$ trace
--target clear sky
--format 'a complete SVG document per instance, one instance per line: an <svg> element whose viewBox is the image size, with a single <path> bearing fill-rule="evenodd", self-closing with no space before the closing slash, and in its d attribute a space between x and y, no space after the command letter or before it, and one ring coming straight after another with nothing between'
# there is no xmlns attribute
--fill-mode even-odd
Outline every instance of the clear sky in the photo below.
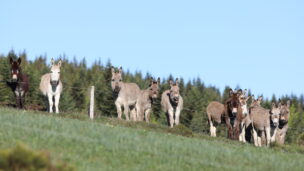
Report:
<svg viewBox="0 0 304 171"><path fill-rule="evenodd" d="M69 57L86 58L89 64L100 58L104 64L109 58L115 66L120 66L133 72L135 71L150 72L155 76L166 77L170 74L177 77L182 76L187 80L199 77L208 85L214 85L222 89L227 85L234 87L239 84L242 88L250 88L254 94L263 94L269 97L274 93L278 96L292 93L299 95L304 93L304 0L255 0L250 1L238 0L187 1L169 0L123 0L119 1L115 0L81 0L0 0L0 53L6 54L13 48L17 53L26 50L30 59L46 54L50 57L57 58L64 53Z"/></svg>

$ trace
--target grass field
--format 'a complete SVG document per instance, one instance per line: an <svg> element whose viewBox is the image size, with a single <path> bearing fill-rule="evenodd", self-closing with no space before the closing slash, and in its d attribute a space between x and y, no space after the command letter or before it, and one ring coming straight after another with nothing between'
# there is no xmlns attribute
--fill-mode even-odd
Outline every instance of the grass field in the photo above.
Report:
<svg viewBox="0 0 304 171"><path fill-rule="evenodd" d="M45 149L51 152L52 157L56 160L61 160L75 166L77 170L220 170L218 169L228 170L303 170L304 166L304 153L298 150L284 150L280 148L266 149L268 148L256 148L251 145L234 142L221 138L210 138L209 136L195 135L188 131L182 131L177 128L172 130L163 126L150 124L125 122L107 118L100 118L96 121L89 121L84 115L70 114L66 114L60 117L42 113L27 111L21 111L5 108L0 108L0 148L5 148L15 146L19 141L35 149ZM176 135L181 134L186 136Z"/></svg>

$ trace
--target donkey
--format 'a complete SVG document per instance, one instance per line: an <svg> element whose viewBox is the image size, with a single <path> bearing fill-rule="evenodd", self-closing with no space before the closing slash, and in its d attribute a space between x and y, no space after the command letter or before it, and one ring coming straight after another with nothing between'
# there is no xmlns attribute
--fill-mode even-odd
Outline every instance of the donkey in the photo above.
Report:
<svg viewBox="0 0 304 171"><path fill-rule="evenodd" d="M40 90L42 93L44 95L48 97L49 107L49 112L52 113L53 113L53 108L55 103L55 111L58 115L59 111L59 102L63 87L62 83L60 79L60 72L62 63L61 58L57 64L56 65L54 60L52 57L51 62L51 73L48 73L42 76L41 79L40 86ZM54 98L54 102L53 100Z"/></svg>
<svg viewBox="0 0 304 171"><path fill-rule="evenodd" d="M152 78L151 77L149 88L145 90L141 90L138 97L136 104L136 108L137 116L136 115L137 121L142 121L145 119L146 123L150 121L150 114L152 106L153 100L157 99L158 98L158 94L160 82L160 78L159 77L157 81Z"/></svg>
<svg viewBox="0 0 304 171"><path fill-rule="evenodd" d="M254 141L254 145L257 146L261 147L262 145L262 139L265 134L266 140L266 145L269 146L271 141L271 125L270 125L272 121L275 122L275 117L272 117L271 112L273 112L277 113L274 107L272 110L269 110L262 107L261 106L260 104L262 100L262 99L261 95L258 100L255 100L253 96L253 101L251 105L250 112L250 119L252 128L252 132Z"/></svg>
<svg viewBox="0 0 304 171"><path fill-rule="evenodd" d="M290 101L288 100L286 104L282 104L280 108L280 112L279 123L278 129L276 135L276 142L281 145L284 145L285 141L285 137L288 130L288 122L290 115Z"/></svg>
<svg viewBox="0 0 304 171"><path fill-rule="evenodd" d="M252 137L252 128L253 130L251 122L250 115L247 115L245 119L243 121L245 124L245 141L243 141L244 142L249 142L250 144ZM251 103L249 109L249 114L251 113L251 109L255 107L260 107L262 102L263 98L262 96L259 96L258 99L255 99L254 95L251 95ZM244 138L244 135L243 136ZM264 138L265 140L265 137ZM266 143L266 140L265 141Z"/></svg>
<svg viewBox="0 0 304 171"><path fill-rule="evenodd" d="M180 121L180 112L182 111L183 107L183 99L180 94L179 84L179 80L177 79L176 78L175 85L171 79L170 82L170 90L167 90L163 92L161 102L162 110L167 113L168 124L172 129L174 125L179 125Z"/></svg>
<svg viewBox="0 0 304 171"><path fill-rule="evenodd" d="M270 121L271 133L271 138L270 142L272 143L276 141L276 135L279 128L278 129L279 123L279 121L281 109L281 103L280 101L278 105L277 105L274 103L272 103L272 107L270 113L270 117L271 117Z"/></svg>
<svg viewBox="0 0 304 171"><path fill-rule="evenodd" d="M249 117L248 117L249 112L247 104L248 99L249 101L250 96L247 96L247 89L245 89L242 93L239 98L240 105L241 105L242 112L242 116L241 120L240 129L241 131L239 137L239 141L246 143L246 128L247 128L250 121Z"/></svg>
<svg viewBox="0 0 304 171"><path fill-rule="evenodd" d="M224 122L225 109L224 105L218 102L214 101L207 106L207 111L208 121L210 128L210 133L212 137L216 137L216 128L223 120Z"/></svg>
<svg viewBox="0 0 304 171"><path fill-rule="evenodd" d="M225 117L226 125L228 129L228 138L235 140L239 139L240 129L240 125L243 117L242 110L242 106L239 99L242 94L242 90L241 89L237 91L236 92L231 89L230 92L230 97L226 101L224 105L225 109Z"/></svg>
<svg viewBox="0 0 304 171"><path fill-rule="evenodd" d="M22 60L19 57L17 61L14 61L10 56L10 61L11 81L8 81L7 84L11 89L14 93L16 98L16 108L23 109L24 109L25 105L25 96L29 90L29 80L28 76L22 73L21 64Z"/></svg>
<svg viewBox="0 0 304 171"><path fill-rule="evenodd" d="M115 103L117 110L118 115L118 119L121 119L122 115L122 111L121 107L123 106L124 110L124 113L126 120L130 120L129 115L129 110L131 114L131 120L136 121L136 108L135 108L138 97L140 93L140 89L137 84L133 83L124 83L122 80L122 66L117 73L113 67L112 68L112 76L111 85L114 97L116 98Z"/></svg>

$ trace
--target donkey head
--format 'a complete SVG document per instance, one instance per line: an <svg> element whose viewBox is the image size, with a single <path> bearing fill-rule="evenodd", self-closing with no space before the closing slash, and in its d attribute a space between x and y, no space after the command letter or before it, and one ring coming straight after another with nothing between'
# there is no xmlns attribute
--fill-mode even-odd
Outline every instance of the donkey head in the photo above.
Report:
<svg viewBox="0 0 304 171"><path fill-rule="evenodd" d="M57 86L59 84L60 78L60 73L62 62L61 58L57 64L56 65L54 60L52 57L51 62L51 81L50 81L52 86Z"/></svg>
<svg viewBox="0 0 304 171"><path fill-rule="evenodd" d="M176 104L178 104L180 95L179 82L178 78L177 78L174 84L172 80L169 81L170 85L170 100Z"/></svg>
<svg viewBox="0 0 304 171"><path fill-rule="evenodd" d="M122 79L122 68L121 66L118 72L115 71L114 67L112 67L112 77L111 84L112 90L116 93L118 93L120 91L123 84Z"/></svg>
<svg viewBox="0 0 304 171"><path fill-rule="evenodd" d="M234 90L230 89L230 99L228 103L228 108L235 117L236 115L237 114L240 103L240 97L243 93L241 89L237 91L232 91Z"/></svg>
<svg viewBox="0 0 304 171"><path fill-rule="evenodd" d="M290 101L288 100L286 104L281 105L280 110L280 114L279 123L280 125L284 125L288 123L289 118L290 114L290 108L289 110L290 106Z"/></svg>
<svg viewBox="0 0 304 171"><path fill-rule="evenodd" d="M271 114L271 120L274 126L277 127L279 125L279 121L281 109L281 103L277 104L279 105L277 107L275 103L272 103L272 106L270 114Z"/></svg>
<svg viewBox="0 0 304 171"><path fill-rule="evenodd" d="M10 57L11 74L12 82L17 82L19 80L21 72L21 66L20 68L21 62L21 58L17 58L19 59L16 61L15 61Z"/></svg>
<svg viewBox="0 0 304 171"><path fill-rule="evenodd" d="M158 94L160 82L160 78L159 78L156 80L155 80L151 77L149 88L149 94L150 98L154 99L158 98Z"/></svg>
<svg viewBox="0 0 304 171"><path fill-rule="evenodd" d="M247 101L248 101L250 97L246 95L247 91L247 89L245 89L239 97L239 101L241 105L242 111L242 113L244 116L248 114L249 112L248 113Z"/></svg>
<svg viewBox="0 0 304 171"><path fill-rule="evenodd" d="M259 96L259 98L257 99L255 99L254 95L251 96L252 102L250 106L251 107L257 107L261 106L261 103L263 99L263 96Z"/></svg>

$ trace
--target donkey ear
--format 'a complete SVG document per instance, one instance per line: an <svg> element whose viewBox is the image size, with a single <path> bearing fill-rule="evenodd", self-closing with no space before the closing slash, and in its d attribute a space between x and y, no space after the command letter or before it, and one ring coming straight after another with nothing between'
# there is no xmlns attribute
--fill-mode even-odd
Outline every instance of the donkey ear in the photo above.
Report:
<svg viewBox="0 0 304 171"><path fill-rule="evenodd" d="M62 62L61 58L58 63L58 66L61 67L62 63Z"/></svg>
<svg viewBox="0 0 304 171"><path fill-rule="evenodd" d="M122 67L119 68L119 73L122 74Z"/></svg>
<svg viewBox="0 0 304 171"><path fill-rule="evenodd" d="M247 89L246 88L243 92L243 94L245 97L247 93Z"/></svg>
<svg viewBox="0 0 304 171"><path fill-rule="evenodd" d="M263 100L263 96L259 96L258 101L262 102L261 101Z"/></svg>
<svg viewBox="0 0 304 171"><path fill-rule="evenodd" d="M175 83L178 87L179 85L179 79L177 77Z"/></svg>
<svg viewBox="0 0 304 171"><path fill-rule="evenodd" d="M288 100L286 106L287 104L288 109L290 106L290 100Z"/></svg>
<svg viewBox="0 0 304 171"><path fill-rule="evenodd" d="M158 77L157 82L159 85L160 83L160 77Z"/></svg>
<svg viewBox="0 0 304 171"><path fill-rule="evenodd" d="M9 61L11 65L14 61L12 57L10 57L9 60Z"/></svg>
<svg viewBox="0 0 304 171"><path fill-rule="evenodd" d="M111 70L113 76L115 73L115 69L112 65Z"/></svg>
<svg viewBox="0 0 304 171"><path fill-rule="evenodd" d="M251 97L252 96L247 96L246 100L244 101L248 101Z"/></svg>
<svg viewBox="0 0 304 171"><path fill-rule="evenodd" d="M243 94L242 88L241 90L240 88L237 92L239 96Z"/></svg>
<svg viewBox="0 0 304 171"><path fill-rule="evenodd" d="M18 65L20 65L22 61L23 60L19 57L17 61L18 63Z"/></svg>
<svg viewBox="0 0 304 171"><path fill-rule="evenodd" d="M234 92L231 88L229 91L229 95L232 96Z"/></svg>
<svg viewBox="0 0 304 171"><path fill-rule="evenodd" d="M150 85L152 85L154 81L153 77L150 77L150 81L149 79L150 83Z"/></svg>
<svg viewBox="0 0 304 171"><path fill-rule="evenodd" d="M281 108L282 107L282 103L280 102L279 101L278 108Z"/></svg>
<svg viewBox="0 0 304 171"><path fill-rule="evenodd" d="M54 59L52 57L51 62L52 67L55 63Z"/></svg>
<svg viewBox="0 0 304 171"><path fill-rule="evenodd" d="M273 101L272 106L273 109L274 107L275 109L276 105Z"/></svg>
<svg viewBox="0 0 304 171"><path fill-rule="evenodd" d="M170 78L169 83L171 88L173 86L173 82Z"/></svg>

